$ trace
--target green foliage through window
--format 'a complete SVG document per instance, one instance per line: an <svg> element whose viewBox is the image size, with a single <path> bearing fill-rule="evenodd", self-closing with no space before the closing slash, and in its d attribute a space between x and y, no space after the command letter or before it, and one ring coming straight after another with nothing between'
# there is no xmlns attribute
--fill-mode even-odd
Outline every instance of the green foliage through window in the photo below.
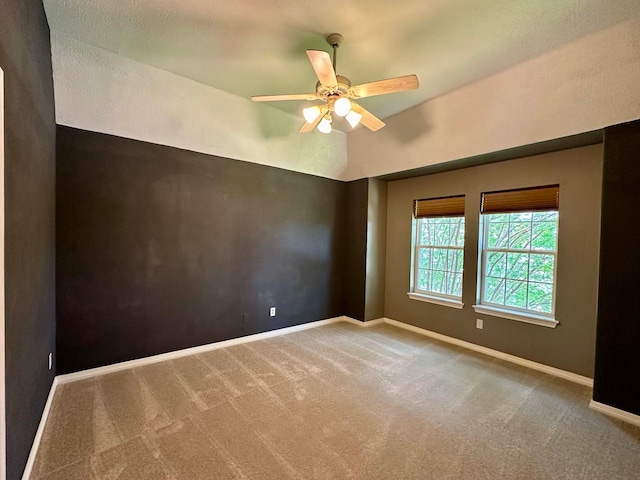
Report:
<svg viewBox="0 0 640 480"><path fill-rule="evenodd" d="M443 217L441 218L422 218L417 220L416 257L416 262L414 270L414 291L418 292L443 296L461 298L462 292L463 263L464 257L464 217Z"/></svg>
<svg viewBox="0 0 640 480"><path fill-rule="evenodd" d="M545 314L553 314L554 281L557 243L558 221L558 211L551 212L520 212L516 213L483 215L484 230L483 285L482 303L515 308Z"/></svg>

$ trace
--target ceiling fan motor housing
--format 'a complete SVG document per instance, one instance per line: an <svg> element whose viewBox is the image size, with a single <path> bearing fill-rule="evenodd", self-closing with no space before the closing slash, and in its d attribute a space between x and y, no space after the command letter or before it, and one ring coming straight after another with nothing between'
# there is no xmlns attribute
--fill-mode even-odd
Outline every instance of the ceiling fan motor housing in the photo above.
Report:
<svg viewBox="0 0 640 480"><path fill-rule="evenodd" d="M349 97L349 90L351 86L351 81L346 77L340 75L336 75L338 83L336 87L327 86L323 85L319 82L317 82L316 87L316 92L319 97L328 99L333 97L333 98L337 99L341 97Z"/></svg>

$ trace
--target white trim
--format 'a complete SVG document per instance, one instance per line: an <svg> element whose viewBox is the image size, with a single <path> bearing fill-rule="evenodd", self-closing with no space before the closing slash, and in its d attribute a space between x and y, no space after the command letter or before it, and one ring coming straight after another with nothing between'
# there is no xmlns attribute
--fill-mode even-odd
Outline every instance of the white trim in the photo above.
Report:
<svg viewBox="0 0 640 480"><path fill-rule="evenodd" d="M550 328L554 328L560 323L553 318L535 315L535 314L522 313L486 305L472 305L473 309L477 313L503 318L536 325L544 326Z"/></svg>
<svg viewBox="0 0 640 480"><path fill-rule="evenodd" d="M7 455L6 442L6 409L5 386L6 382L5 375L5 274L4 270L5 266L4 260L5 252L5 246L4 242L5 234L5 223L4 214L5 210L4 201L4 170L5 166L4 155L4 72L0 67L0 479L6 479L6 459Z"/></svg>
<svg viewBox="0 0 640 480"><path fill-rule="evenodd" d="M37 453L49 415L52 403L57 387L59 384L57 376L53 381L50 390L40 421L25 468L23 473L22 480L29 480L35 461Z"/></svg>
<svg viewBox="0 0 640 480"><path fill-rule="evenodd" d="M385 323L426 336L455 345L462 347L532 369L574 382L593 388L593 379L571 372L556 368L492 349L441 334L411 325L387 318L383 318Z"/></svg>
<svg viewBox="0 0 640 480"><path fill-rule="evenodd" d="M592 399L589 404L589 408L609 416L625 422L636 426L640 426L640 416L596 401Z"/></svg>
<svg viewBox="0 0 640 480"><path fill-rule="evenodd" d="M460 309L464 308L464 303L458 300L441 297L439 297L413 292L408 292L407 294L410 299L439 305L444 306Z"/></svg>
<svg viewBox="0 0 640 480"><path fill-rule="evenodd" d="M218 349L260 340L295 332L331 324L342 321L347 317L336 317L328 319L312 322L274 330L199 346L170 352L109 365L58 376L56 378L59 384L64 384L115 372L186 356Z"/></svg>

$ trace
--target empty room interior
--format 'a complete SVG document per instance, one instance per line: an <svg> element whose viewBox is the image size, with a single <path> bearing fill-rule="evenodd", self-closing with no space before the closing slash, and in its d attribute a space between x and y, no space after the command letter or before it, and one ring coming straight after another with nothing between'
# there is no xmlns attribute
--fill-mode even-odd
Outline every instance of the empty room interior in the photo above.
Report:
<svg viewBox="0 0 640 480"><path fill-rule="evenodd" d="M0 0L0 154L2 186L0 308L0 478L9 480L226 479L640 479L640 212L640 2L636 0L454 0L356 1Z"/></svg>

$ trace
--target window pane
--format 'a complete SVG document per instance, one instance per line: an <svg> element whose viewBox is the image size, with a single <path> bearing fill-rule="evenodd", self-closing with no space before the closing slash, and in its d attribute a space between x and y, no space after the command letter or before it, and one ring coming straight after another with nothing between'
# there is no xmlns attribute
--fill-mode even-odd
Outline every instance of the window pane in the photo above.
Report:
<svg viewBox="0 0 640 480"><path fill-rule="evenodd" d="M451 272L462 272L463 268L463 250L449 250L448 255L447 270Z"/></svg>
<svg viewBox="0 0 640 480"><path fill-rule="evenodd" d="M529 253L520 254L522 253L507 253L507 270L506 277L510 279L519 280L527 280L529 267Z"/></svg>
<svg viewBox="0 0 640 480"><path fill-rule="evenodd" d="M465 234L464 225L464 218L461 217L452 219L451 227L450 232L450 241L449 245L454 246L464 246L464 232Z"/></svg>
<svg viewBox="0 0 640 480"><path fill-rule="evenodd" d="M498 223L504 222L508 223L510 219L510 214L487 214L489 215L485 215L485 217L488 221Z"/></svg>
<svg viewBox="0 0 640 480"><path fill-rule="evenodd" d="M419 269L418 272L418 276L417 289L420 290L424 291L428 291L430 290L429 281L429 270Z"/></svg>
<svg viewBox="0 0 640 480"><path fill-rule="evenodd" d="M509 224L506 222L496 222L490 221L489 225L488 240L488 248L506 248L508 245L508 228Z"/></svg>
<svg viewBox="0 0 640 480"><path fill-rule="evenodd" d="M546 313L552 313L553 285L530 282L529 287L528 309L535 311Z"/></svg>
<svg viewBox="0 0 640 480"><path fill-rule="evenodd" d="M506 284L505 305L525 309L527 308L527 281L511 280L506 280Z"/></svg>
<svg viewBox="0 0 640 480"><path fill-rule="evenodd" d="M485 293L483 301L491 303L499 304L503 305L505 296L505 280L500 278L488 277L486 279Z"/></svg>
<svg viewBox="0 0 640 480"><path fill-rule="evenodd" d="M442 221L446 219L433 219L438 221L435 225L433 236L433 245L442 246L449 246L450 224Z"/></svg>
<svg viewBox="0 0 640 480"><path fill-rule="evenodd" d="M486 271L485 269L486 276L499 277L504 277L506 274L506 254L499 252L490 252L487 254L486 265Z"/></svg>
<svg viewBox="0 0 640 480"><path fill-rule="evenodd" d="M516 249L528 249L530 245L531 239L531 222L514 222L509 225L509 248Z"/></svg>
<svg viewBox="0 0 640 480"><path fill-rule="evenodd" d="M521 212L497 215L486 215L482 217L485 230L483 237L487 244L483 246L485 260L483 284L483 302L537 312L551 314L553 310L553 300L555 265L555 254L547 254L557 250L558 221L558 211L550 212ZM496 249L507 250L506 252L491 251Z"/></svg>
<svg viewBox="0 0 640 480"><path fill-rule="evenodd" d="M447 250L445 249L434 248L432 251L432 268L435 270L443 271L446 269L447 255Z"/></svg>
<svg viewBox="0 0 640 480"><path fill-rule="evenodd" d="M449 274L450 284L450 288L448 294L456 296L461 296L462 292L462 278L463 278L462 274Z"/></svg>
<svg viewBox="0 0 640 480"><path fill-rule="evenodd" d="M515 212L517 213L507 214L509 217L511 222L523 222L527 223L531 221L532 217L532 212Z"/></svg>
<svg viewBox="0 0 640 480"><path fill-rule="evenodd" d="M557 223L558 219L558 212L556 211L553 211L549 212L534 212L532 216L532 221L537 222L552 221Z"/></svg>
<svg viewBox="0 0 640 480"><path fill-rule="evenodd" d="M461 297L462 289L462 279L464 252L464 217L443 217L441 218L425 218L419 219L417 224L418 232L416 240L418 244L414 248L416 258L413 284L415 291L436 294Z"/></svg>
<svg viewBox="0 0 640 480"><path fill-rule="evenodd" d="M418 258L418 268L423 269L425 269L430 268L431 256L431 249L429 248L421 248L419 249Z"/></svg>
<svg viewBox="0 0 640 480"><path fill-rule="evenodd" d="M432 245L432 233L433 227L430 221L428 221L432 219L419 219L420 231L420 241L419 239L421 245Z"/></svg>
<svg viewBox="0 0 640 480"><path fill-rule="evenodd" d="M557 222L540 222L533 224L533 228L532 249L547 250L556 250L557 228Z"/></svg>
<svg viewBox="0 0 640 480"><path fill-rule="evenodd" d="M554 255L536 254L531 254L531 258L530 273L529 277L530 281L544 282L545 283L553 284L554 276Z"/></svg>
<svg viewBox="0 0 640 480"><path fill-rule="evenodd" d="M445 272L439 271L432 271L432 278L431 291L438 293L446 293L445 284L446 276Z"/></svg>

